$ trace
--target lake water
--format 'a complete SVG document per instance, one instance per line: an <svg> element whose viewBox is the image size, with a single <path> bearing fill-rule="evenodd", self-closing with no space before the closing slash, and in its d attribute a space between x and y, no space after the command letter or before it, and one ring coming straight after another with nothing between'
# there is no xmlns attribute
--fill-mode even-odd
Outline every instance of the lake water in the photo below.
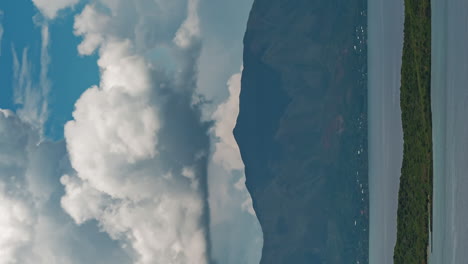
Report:
<svg viewBox="0 0 468 264"><path fill-rule="evenodd" d="M369 264L388 264L393 263L393 249L395 245L397 232L396 225L398 189L403 153L403 138L400 103L400 76L403 41L404 4L402 0L389 1L385 0L373 0L368 2L368 101L369 147L369 197L370 201Z"/></svg>
<svg viewBox="0 0 468 264"><path fill-rule="evenodd" d="M432 253L430 259L430 263L458 264L465 263L468 258L468 227L466 223L468 218L468 156L468 49L468 0L432 0L432 102L433 124L434 162L434 205Z"/></svg>

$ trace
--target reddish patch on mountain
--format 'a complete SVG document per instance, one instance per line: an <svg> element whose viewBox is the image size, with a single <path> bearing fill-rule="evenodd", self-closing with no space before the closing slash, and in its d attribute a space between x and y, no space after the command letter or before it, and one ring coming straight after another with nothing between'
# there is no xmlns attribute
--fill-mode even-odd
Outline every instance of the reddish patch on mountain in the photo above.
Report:
<svg viewBox="0 0 468 264"><path fill-rule="evenodd" d="M321 141L323 149L328 151L328 150L332 149L338 145L338 142L341 135L344 130L344 120L342 115L338 115L332 120L330 122L325 130Z"/></svg>

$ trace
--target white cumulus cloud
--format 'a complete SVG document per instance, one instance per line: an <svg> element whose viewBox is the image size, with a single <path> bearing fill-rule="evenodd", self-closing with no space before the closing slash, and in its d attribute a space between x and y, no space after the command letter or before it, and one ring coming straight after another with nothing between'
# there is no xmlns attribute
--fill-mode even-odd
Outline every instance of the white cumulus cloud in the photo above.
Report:
<svg viewBox="0 0 468 264"><path fill-rule="evenodd" d="M56 197L63 192L59 179L62 173L70 170L63 142L52 142L44 140L39 143L40 138L39 131L24 121L16 114L8 110L0 109L0 264L42 264L117 263L130 263L118 247L105 248L112 242L109 238L83 228L76 227L60 208L60 200ZM100 243L99 252L91 246L91 241L99 239Z"/></svg>
<svg viewBox="0 0 468 264"><path fill-rule="evenodd" d="M241 87L241 73L232 75L227 84L229 92L227 100L219 105L211 118L216 121L216 125L213 127L215 136L220 140L215 145L215 151L213 155L214 161L221 164L227 171L236 170L240 170L244 168L244 165L241 159L239 148L233 134L233 130L235 126L239 112L239 98Z"/></svg>
<svg viewBox="0 0 468 264"><path fill-rule="evenodd" d="M190 46L194 40L199 37L200 33L199 22L198 13L197 15L198 10L199 0L188 0L188 5L187 12L188 14L186 19L176 33L173 41L181 48L186 48Z"/></svg>
<svg viewBox="0 0 468 264"><path fill-rule="evenodd" d="M184 15L172 19L179 20L179 27L174 27L172 34L163 34L167 38L155 39L150 36L159 33L142 26L154 20L153 15L172 9L173 4L157 0L155 5L142 6L144 1L100 1L99 5L109 8L106 14L94 4L90 4L75 18L74 33L84 38L78 49L79 53L86 55L98 52L101 77L99 86L88 88L76 103L73 118L65 127L65 137L72 166L77 173L64 175L61 179L66 191L61 201L62 206L78 225L93 219L98 221L100 228L125 247L131 248L134 263L144 264L157 263L185 263L202 264L210 262L207 216L206 157L202 154L209 147L206 132L206 125L202 124L197 110L191 106L190 99L195 88L193 80L197 52L191 48L196 34L190 26L196 18L196 7L191 2L181 12L189 15L184 20ZM179 60L179 69L176 76L167 75L159 70L158 61L148 60L145 55L162 45L171 45L173 37L181 34L185 31L183 48L174 45L169 49L176 54L173 60ZM183 53L193 53L194 58L187 60ZM142 12L149 15L134 16L127 15Z"/></svg>
<svg viewBox="0 0 468 264"><path fill-rule="evenodd" d="M0 109L0 235L0 264L19 263L19 256L20 250L28 246L32 239L32 232L34 221L30 202L23 198L28 196L28 192L22 189L25 179L24 174L26 169L24 165L27 160L27 156L24 150L27 146L27 142L30 136L25 130L25 126L12 112Z"/></svg>
<svg viewBox="0 0 468 264"><path fill-rule="evenodd" d="M17 258L21 248L25 247L32 239L32 227L33 219L28 205L24 203L21 199L16 199L5 195L5 188L2 183L0 186L0 231L2 235L0 237L0 263L5 264L14 263L18 263Z"/></svg>
<svg viewBox="0 0 468 264"><path fill-rule="evenodd" d="M47 188L42 189L40 197L35 197L35 178L40 178L47 183L46 172L56 164L56 160L49 163L35 163L34 161L44 154L42 147L37 145L39 138L38 131L34 130L31 126L23 122L19 117L9 110L4 110L0 109L0 235L0 263L4 264L17 263L31 263L31 259L36 237L35 231L38 218L38 211L43 203L48 197L49 193Z"/></svg>
<svg viewBox="0 0 468 264"><path fill-rule="evenodd" d="M242 263L255 264L260 262L263 237L261 229L252 205L252 200L245 184L244 165L242 161L239 148L233 134L239 112L239 98L241 87L241 73L236 73L230 77L227 83L229 95L225 101L218 105L212 116L215 124L211 131L215 139L214 151L212 155L212 162L210 168L210 207L211 211L213 250L215 257L224 263Z"/></svg>

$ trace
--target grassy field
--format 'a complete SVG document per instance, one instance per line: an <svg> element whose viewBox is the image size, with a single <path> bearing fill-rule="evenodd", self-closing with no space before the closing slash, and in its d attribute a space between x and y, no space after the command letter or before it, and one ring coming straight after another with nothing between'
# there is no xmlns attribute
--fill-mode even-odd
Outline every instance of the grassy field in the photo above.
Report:
<svg viewBox="0 0 468 264"><path fill-rule="evenodd" d="M404 138L404 151L400 182L398 201L397 230L397 240L394 253L394 264L418 264L427 263L427 257L429 237L429 220L432 216L432 180L433 176L432 145L432 133L430 87L431 59L431 13L430 0L405 0L404 46L403 50L401 92L401 103Z"/></svg>

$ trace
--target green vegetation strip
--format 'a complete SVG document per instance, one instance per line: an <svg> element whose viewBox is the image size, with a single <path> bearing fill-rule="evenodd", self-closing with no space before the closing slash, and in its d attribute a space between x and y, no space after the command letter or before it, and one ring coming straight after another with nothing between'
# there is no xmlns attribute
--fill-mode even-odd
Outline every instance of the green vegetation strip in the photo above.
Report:
<svg viewBox="0 0 468 264"><path fill-rule="evenodd" d="M405 0L404 45L403 49L401 89L401 103L404 138L404 149L398 200L397 227L397 240L394 252L394 264L420 264L427 263L429 236L429 221L432 217L432 184L433 178L431 102L430 98L431 60L431 13L430 0Z"/></svg>

